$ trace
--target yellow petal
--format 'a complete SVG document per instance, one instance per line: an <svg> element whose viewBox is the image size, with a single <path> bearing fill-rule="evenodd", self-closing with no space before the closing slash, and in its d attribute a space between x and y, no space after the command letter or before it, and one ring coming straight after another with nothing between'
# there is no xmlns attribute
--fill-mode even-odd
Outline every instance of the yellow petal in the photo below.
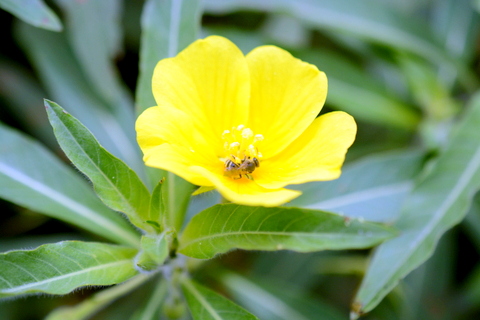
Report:
<svg viewBox="0 0 480 320"><path fill-rule="evenodd" d="M266 189L260 186L253 181L244 178L236 180L229 178L223 176L221 172L211 171L201 167L195 167L190 169L202 175L211 181L211 182L217 189L221 193L223 197L230 201L238 204L254 206L264 206L268 207L281 205L299 196L302 192L280 188L276 189Z"/></svg>
<svg viewBox="0 0 480 320"><path fill-rule="evenodd" d="M279 48L272 46L264 46L255 49L246 56L250 72L251 90L249 125L254 132L264 135L265 139L260 150L265 159L275 155L284 149L308 127L319 113L325 101L327 93L327 79L325 74L312 65L295 58L289 53Z"/></svg>
<svg viewBox="0 0 480 320"><path fill-rule="evenodd" d="M335 179L339 177L341 172L341 167L344 161L347 150L354 141L356 133L356 124L353 118L346 113L338 111L325 114L317 118L308 129L283 152L275 157L262 162L261 167L254 171L255 182L264 187L269 188L278 188L283 187L289 184L298 184L313 181L322 181Z"/></svg>
<svg viewBox="0 0 480 320"><path fill-rule="evenodd" d="M170 105L187 113L194 119L194 124L197 130L201 131L217 152L222 148L221 137L223 131L232 127L246 122L248 118L248 106L250 91L249 73L245 58L240 50L231 42L223 37L211 36L205 39L196 41L180 53L176 57L162 60L156 65L152 82L153 93L158 105Z"/></svg>
<svg viewBox="0 0 480 320"><path fill-rule="evenodd" d="M154 167L170 171L195 184L211 185L209 181L196 173L190 171L188 168L195 165L211 166L222 165L201 134L197 132L193 125L193 119L188 115L182 111L174 108L164 106L162 107L153 107L146 110L139 116L136 123L137 139L140 147L144 155L144 160L147 166Z"/></svg>
<svg viewBox="0 0 480 320"><path fill-rule="evenodd" d="M144 161L147 166L163 169L171 172L196 185L207 186L212 186L213 184L206 178L202 175L190 169L192 164L192 157L187 149L165 143L150 149L144 154Z"/></svg>

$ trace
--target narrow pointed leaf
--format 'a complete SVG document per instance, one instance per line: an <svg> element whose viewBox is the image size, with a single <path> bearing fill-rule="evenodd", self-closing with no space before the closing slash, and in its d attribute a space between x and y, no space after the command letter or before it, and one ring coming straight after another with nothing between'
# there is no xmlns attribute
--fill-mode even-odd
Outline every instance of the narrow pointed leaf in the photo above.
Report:
<svg viewBox="0 0 480 320"><path fill-rule="evenodd" d="M233 204L224 204L215 206L205 210L193 217L185 229L179 241L179 252L191 257L202 259L208 259L235 248L251 250L266 250L270 251L286 249L302 252L309 252L323 250L366 248L377 244L395 235L394 230L389 227L378 224L347 218L327 212L295 208L272 208L240 206Z"/></svg>
<svg viewBox="0 0 480 320"><path fill-rule="evenodd" d="M0 124L0 184L0 197L12 202L30 209L75 225L101 236L116 242L136 246L139 242L139 235L125 219L105 206L94 193L90 185L71 168L63 163L40 144L18 132Z"/></svg>
<svg viewBox="0 0 480 320"><path fill-rule="evenodd" d="M127 294L150 279L150 275L140 274L122 284L117 285L94 294L75 306L63 306L55 310L46 317L45 320L80 320L87 319L117 299L126 294Z"/></svg>
<svg viewBox="0 0 480 320"><path fill-rule="evenodd" d="M162 190L163 186L163 180L160 180L152 193L150 203L148 216L146 218L146 222L153 226L157 231L163 230L165 223L164 224L165 213L165 209Z"/></svg>
<svg viewBox="0 0 480 320"><path fill-rule="evenodd" d="M423 161L423 154L419 151L404 151L370 156L352 163L344 168L339 179L331 181L314 182L298 186L303 193L300 197L290 202L290 206L300 206L311 209L324 210L335 212L351 217L363 218L368 221L385 222L393 222L397 218L400 211L401 205L413 186L413 180L420 171Z"/></svg>
<svg viewBox="0 0 480 320"><path fill-rule="evenodd" d="M247 320L259 319L253 315L234 303L219 294L196 283L188 279L184 279L182 282L182 288L192 315L194 320L240 320L238 319Z"/></svg>
<svg viewBox="0 0 480 320"><path fill-rule="evenodd" d="M452 135L448 145L424 179L417 184L406 201L400 217L395 226L402 231L400 236L382 244L376 252L358 293L353 307L354 311L358 314L372 310L382 299L399 281L431 256L439 239L445 232L463 219L476 191L480 189L480 139L478 139L478 130L480 123L480 94L473 98L468 111Z"/></svg>
<svg viewBox="0 0 480 320"><path fill-rule="evenodd" d="M137 273L133 265L132 260L137 251L132 248L100 243L89 243L77 241L65 241L55 244L47 244L30 251L11 251L0 255L0 297L6 297L33 293L66 294L79 287L97 285L110 285L122 282L132 277Z"/></svg>
<svg viewBox="0 0 480 320"><path fill-rule="evenodd" d="M102 147L88 129L83 126L80 122L55 103L45 100L48 115L58 141L62 149L75 166L91 180L97 193L104 203L115 210L125 213L132 223L138 227L153 232L153 227L145 222L149 211L150 195L147 189L132 169L123 162L111 154Z"/></svg>
<svg viewBox="0 0 480 320"><path fill-rule="evenodd" d="M45 4L43 0L0 0L0 7L16 16L18 18L34 26L54 31L62 31L62 25L60 21L53 11Z"/></svg>

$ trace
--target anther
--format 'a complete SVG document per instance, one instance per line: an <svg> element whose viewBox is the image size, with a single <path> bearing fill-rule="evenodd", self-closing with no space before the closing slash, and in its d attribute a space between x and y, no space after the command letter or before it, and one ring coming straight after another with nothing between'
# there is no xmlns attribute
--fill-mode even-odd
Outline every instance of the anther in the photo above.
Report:
<svg viewBox="0 0 480 320"><path fill-rule="evenodd" d="M242 130L242 134L241 134L244 139L248 139L252 137L253 136L253 132L250 128L246 128Z"/></svg>

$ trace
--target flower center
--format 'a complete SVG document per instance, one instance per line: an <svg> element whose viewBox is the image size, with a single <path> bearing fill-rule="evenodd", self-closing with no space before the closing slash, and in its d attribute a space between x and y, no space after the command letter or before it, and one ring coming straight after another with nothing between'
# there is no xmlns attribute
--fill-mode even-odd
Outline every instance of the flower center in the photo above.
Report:
<svg viewBox="0 0 480 320"><path fill-rule="evenodd" d="M239 179L245 176L250 179L253 179L250 174L259 166L262 155L258 150L258 146L264 139L263 135L259 134L254 134L250 128L246 128L243 124L223 132L222 137L224 144L224 148L225 158L220 159L225 164L224 175L235 179Z"/></svg>

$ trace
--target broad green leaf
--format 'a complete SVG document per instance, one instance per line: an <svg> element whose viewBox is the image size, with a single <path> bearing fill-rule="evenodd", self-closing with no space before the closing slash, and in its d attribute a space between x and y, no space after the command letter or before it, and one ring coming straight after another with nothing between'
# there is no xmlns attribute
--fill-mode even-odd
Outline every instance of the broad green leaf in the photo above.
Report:
<svg viewBox="0 0 480 320"><path fill-rule="evenodd" d="M37 142L5 126L0 125L0 185L0 197L19 205L55 218L68 222L111 240L120 243L137 246L139 242L139 236L129 223L118 214L112 211L103 204L95 194L88 183L77 174L74 170L63 163Z"/></svg>
<svg viewBox="0 0 480 320"><path fill-rule="evenodd" d="M46 317L45 320L80 320L87 319L103 308L122 296L130 292L151 278L151 275L140 274L122 284L117 285L94 294L75 306L63 306L55 310Z"/></svg>
<svg viewBox="0 0 480 320"><path fill-rule="evenodd" d="M403 151L399 152L370 156L352 163L344 168L341 176L337 180L322 182L314 182L298 186L297 189L303 192L301 196L290 202L288 206L300 206L311 209L324 210L340 213L349 217L363 218L368 221L387 222L392 222L397 218L403 201L413 186L413 180L421 170L423 159L421 151Z"/></svg>
<svg viewBox="0 0 480 320"><path fill-rule="evenodd" d="M110 152L124 161L140 175L144 174L145 167L140 155L140 151L135 139L132 112L130 112L129 120L124 116L111 114L111 108L102 100L91 86L68 44L64 33L54 33L31 27L23 23L16 26L16 36L35 67L50 96L61 105L68 107L70 113L80 120L83 124L89 128L103 146ZM117 108L120 113L125 108Z"/></svg>
<svg viewBox="0 0 480 320"><path fill-rule="evenodd" d="M394 230L386 226L344 217L327 212L295 208L272 208L240 206L233 204L223 204L214 206L197 214L189 222L179 240L179 252L188 256L201 259L213 258L216 254L223 253L235 248L251 250L264 250L271 251L284 249L305 252L324 250L366 248L377 244L395 235Z"/></svg>
<svg viewBox="0 0 480 320"><path fill-rule="evenodd" d="M228 290L236 299L255 313L260 319L279 320L342 320L346 318L337 311L325 303L308 297L308 293L295 290L294 287L278 283L259 280L253 281L233 273L226 273L221 275L221 280Z"/></svg>
<svg viewBox="0 0 480 320"><path fill-rule="evenodd" d="M156 105L153 97L151 83L154 69L159 60L174 56L192 42L196 39L200 24L201 9L199 0L147 0L144 6L141 22L142 29L140 59L140 73L136 93L136 102L137 112L140 113L149 107Z"/></svg>
<svg viewBox="0 0 480 320"><path fill-rule="evenodd" d="M480 95L476 95L470 104L467 112L452 135L448 145L424 178L414 188L403 207L400 218L395 225L402 233L397 237L382 244L375 253L373 259L356 297L353 309L358 314L372 310L391 289L405 276L431 256L439 239L443 233L461 221L465 215L471 202L473 196L480 187L480 139L478 139L478 129L480 125Z"/></svg>
<svg viewBox="0 0 480 320"><path fill-rule="evenodd" d="M104 203L115 210L125 213L134 225L147 231L153 231L153 227L147 223L149 210L150 198L149 191L131 168L103 148L88 129L83 126L80 122L55 103L45 100L48 115L58 141L62 149L75 166L91 180L97 193Z"/></svg>
<svg viewBox="0 0 480 320"><path fill-rule="evenodd" d="M139 253L135 259L135 263L140 269L140 271L151 271L156 269L163 264L169 253L168 248L168 243L165 231L161 235L143 235L141 241L141 249Z"/></svg>
<svg viewBox="0 0 480 320"><path fill-rule="evenodd" d="M359 1L339 0L335 1L325 0L299 0L295 1L285 0L260 1L254 0L204 0L206 12L224 13L240 10L261 10L269 12L281 12L286 13L313 27L323 29L331 32L333 37L338 33L346 33L354 35L360 39L411 52L419 55L438 64L448 64L459 71L462 82L467 88L473 88L478 81L465 65L457 61L455 57L447 53L429 30L428 25L423 21L378 1L367 0Z"/></svg>
<svg viewBox="0 0 480 320"><path fill-rule="evenodd" d="M97 285L110 285L122 282L132 277L137 273L133 265L132 260L136 253L136 249L101 243L91 243L76 241L65 241L60 243L43 245L33 250L28 250L11 251L0 255L0 297L6 297L33 293L66 294L79 287Z"/></svg>
<svg viewBox="0 0 480 320"><path fill-rule="evenodd" d="M329 88L327 103L328 104L352 114L355 118L388 126L393 126L404 129L409 130L415 129L420 119L418 111L414 109L399 98L389 92L381 81L369 75L366 70L363 70L351 62L341 57L337 54L330 53L325 51L311 50L299 52L296 56L301 59L314 64L328 75Z"/></svg>
<svg viewBox="0 0 480 320"><path fill-rule="evenodd" d="M34 26L54 31L62 31L62 25L60 21L53 11L45 4L43 0L0 0L0 7L14 15L18 18Z"/></svg>
<svg viewBox="0 0 480 320"><path fill-rule="evenodd" d="M182 281L182 288L192 315L194 320L247 320L249 319L254 320L258 318L253 315L234 303L215 292L200 285L188 279L184 278Z"/></svg>

